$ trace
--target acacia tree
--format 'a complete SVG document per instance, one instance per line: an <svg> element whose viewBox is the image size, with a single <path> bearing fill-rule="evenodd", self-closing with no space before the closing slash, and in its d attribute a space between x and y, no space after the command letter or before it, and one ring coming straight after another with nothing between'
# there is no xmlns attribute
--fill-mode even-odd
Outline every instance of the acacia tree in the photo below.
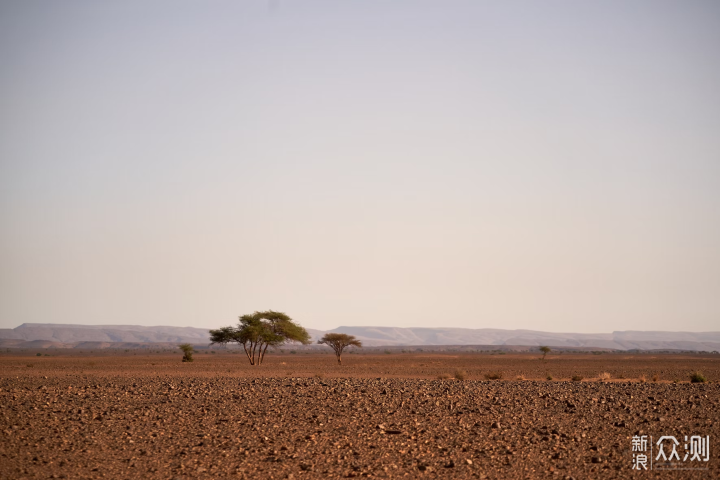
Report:
<svg viewBox="0 0 720 480"><path fill-rule="evenodd" d="M355 336L338 333L326 333L318 342L318 344L325 344L331 347L335 352L339 364L342 365L341 356L344 349L349 346L362 347L361 341L357 340Z"/></svg>
<svg viewBox="0 0 720 480"><path fill-rule="evenodd" d="M547 346L542 346L538 348L543 354L542 360L545 361L546 357L546 356L551 350L551 348Z"/></svg>
<svg viewBox="0 0 720 480"><path fill-rule="evenodd" d="M268 346L277 346L289 342L298 342L304 344L310 343L310 337L306 330L284 313L270 310L240 316L237 327L228 326L215 330L210 330L211 344L226 344L232 342L241 344L251 365L261 365Z"/></svg>

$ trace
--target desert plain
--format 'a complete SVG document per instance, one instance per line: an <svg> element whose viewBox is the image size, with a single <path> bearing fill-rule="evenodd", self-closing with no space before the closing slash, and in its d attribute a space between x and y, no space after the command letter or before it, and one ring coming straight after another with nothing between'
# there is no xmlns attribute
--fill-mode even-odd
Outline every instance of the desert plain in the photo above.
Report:
<svg viewBox="0 0 720 480"><path fill-rule="evenodd" d="M486 353L428 352L345 354L339 367L333 355L314 352L270 353L261 366L250 366L243 353L195 353L195 362L182 364L180 351L77 352L9 353L0 354L0 394L3 410L0 420L0 479L42 478L179 479L201 478L294 479L368 477L517 479L720 478L720 356L716 354L553 354L542 360L540 353ZM633 470L632 437L646 435L650 445L665 435L679 439L678 455L685 456L684 436L710 437L708 461L655 462L653 470ZM710 382L689 383L691 373L701 371ZM658 451L648 455L648 468Z"/></svg>

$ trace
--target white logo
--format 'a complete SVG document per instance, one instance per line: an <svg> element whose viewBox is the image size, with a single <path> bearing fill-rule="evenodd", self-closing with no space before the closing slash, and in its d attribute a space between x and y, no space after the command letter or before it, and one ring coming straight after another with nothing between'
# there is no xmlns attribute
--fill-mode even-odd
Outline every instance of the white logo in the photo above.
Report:
<svg viewBox="0 0 720 480"><path fill-rule="evenodd" d="M672 460L674 455L678 461L680 460L679 456L676 450L676 448L679 443L674 436L663 436L658 440L657 444L659 452L654 461L658 461L662 457L665 461ZM663 449L663 442L666 440L672 440L672 451L668 460L668 456L667 458Z"/></svg>
<svg viewBox="0 0 720 480"><path fill-rule="evenodd" d="M710 438L697 435L684 437L684 454L683 459L677 449L682 445L675 436L663 435L654 443L652 436L644 435L636 435L631 438L632 464L632 470L642 470L703 469L704 471L709 468L701 462L708 462L710 458Z"/></svg>

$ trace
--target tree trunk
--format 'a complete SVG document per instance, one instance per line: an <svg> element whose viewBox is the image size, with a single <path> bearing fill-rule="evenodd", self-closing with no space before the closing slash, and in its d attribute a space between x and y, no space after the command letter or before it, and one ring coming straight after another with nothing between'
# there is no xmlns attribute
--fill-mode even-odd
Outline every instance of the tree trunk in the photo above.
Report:
<svg viewBox="0 0 720 480"><path fill-rule="evenodd" d="M259 354L259 364L262 364L262 362L264 358L265 353L269 345L270 344L266 344L264 348L263 347L262 352L263 353Z"/></svg>
<svg viewBox="0 0 720 480"><path fill-rule="evenodd" d="M342 365L341 357L342 356L338 354L337 356L338 364L341 365Z"/></svg>
<svg viewBox="0 0 720 480"><path fill-rule="evenodd" d="M256 359L256 350L258 345L257 341L255 344L254 342L252 349L253 365L255 365L257 364Z"/></svg>
<svg viewBox="0 0 720 480"><path fill-rule="evenodd" d="M245 343L242 344L247 357L249 360L251 365L254 365L254 360L251 356Z"/></svg>

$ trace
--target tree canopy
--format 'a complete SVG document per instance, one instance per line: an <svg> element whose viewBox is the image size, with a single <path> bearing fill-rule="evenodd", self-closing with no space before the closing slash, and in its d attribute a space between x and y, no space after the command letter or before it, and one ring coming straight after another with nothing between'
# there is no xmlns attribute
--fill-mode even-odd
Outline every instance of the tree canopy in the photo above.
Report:
<svg viewBox="0 0 720 480"><path fill-rule="evenodd" d="M338 333L326 333L318 342L318 344L325 344L331 347L335 352L339 364L342 364L341 356L344 349L349 346L362 347L361 341L357 340L355 336Z"/></svg>
<svg viewBox="0 0 720 480"><path fill-rule="evenodd" d="M251 365L260 365L269 346L278 346L290 342L298 342L304 344L310 343L310 336L303 327L296 323L285 313L270 310L240 316L237 327L228 326L215 330L210 330L210 336L212 344L226 344L232 342L242 345Z"/></svg>
<svg viewBox="0 0 720 480"><path fill-rule="evenodd" d="M543 358L542 356L543 361L544 361L547 355L551 350L551 348L547 346L540 346L539 349L543 354Z"/></svg>

